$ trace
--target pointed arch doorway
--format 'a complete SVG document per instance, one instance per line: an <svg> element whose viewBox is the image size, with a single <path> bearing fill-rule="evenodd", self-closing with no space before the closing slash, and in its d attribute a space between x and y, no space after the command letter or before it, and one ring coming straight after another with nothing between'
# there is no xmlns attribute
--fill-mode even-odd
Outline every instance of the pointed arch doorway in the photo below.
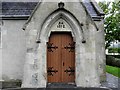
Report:
<svg viewBox="0 0 120 90"><path fill-rule="evenodd" d="M33 61L34 65L38 67L34 70L30 68L28 68L28 70L25 69L24 76L25 74L23 82L22 87L46 87L48 82L62 82L69 83L73 82L78 86L80 86L84 76L83 75L85 74L78 74L82 71L83 71L81 63L82 65L83 61L82 63L84 57L83 57L82 53L84 53L84 46L82 42L84 41L84 36L83 31L79 22L78 21L71 13L64 9L59 9L48 16L45 20L40 29L40 31L38 31L36 41L36 46L32 52L31 49L28 45L28 51L26 54L27 62L25 67L29 67L29 65L31 65L31 61ZM47 44L50 40L53 32L59 32L59 34L64 32L67 33L72 32L69 34L68 35L73 38L71 40L75 42L75 48L71 47L69 43L66 44L64 48L65 51L71 53L70 49L74 50L74 58L73 63L74 61L73 68L71 68L71 66L64 69L62 67L62 58L61 61L60 65L61 67L61 71L58 71L59 69L53 67L56 66L58 65L56 64L53 66L51 65L49 69L48 62L48 53L51 55L52 52L52 51L49 53L47 47L50 45ZM51 43L49 49L51 48L53 51L53 53L58 50L59 47L55 45L56 46L55 48ZM60 72L59 77L58 76L54 77L57 78L53 81L52 81L54 78L51 77L58 73L59 72ZM73 76L71 79L67 77L72 76L72 75L70 74L73 74ZM29 36L27 43L29 41L31 37ZM53 63L53 59L52 58L50 62L51 63ZM52 56L56 56L58 55L53 54ZM38 57L36 57L34 59L34 55ZM48 77L49 73L50 75L52 76ZM31 59L31 55L33 56ZM69 53L68 56L70 56ZM30 61L30 64L27 64L29 63ZM52 72L53 75L51 75ZM59 53L62 54L64 53ZM65 57L67 56L66 54ZM68 61L67 64L69 63ZM57 41L59 41L58 39ZM30 45L32 45L31 43ZM51 57L50 55L50 59ZM66 64L65 62L64 64ZM73 73L74 71L74 75ZM59 66L59 63L58 64ZM65 74L62 74L63 73ZM57 80L58 79L60 80Z"/></svg>
<svg viewBox="0 0 120 90"><path fill-rule="evenodd" d="M52 32L50 36L49 40L47 44L47 79L48 83L58 82L59 83L72 83L70 82L74 83L75 81L75 42L73 40L72 36L70 32Z"/></svg>

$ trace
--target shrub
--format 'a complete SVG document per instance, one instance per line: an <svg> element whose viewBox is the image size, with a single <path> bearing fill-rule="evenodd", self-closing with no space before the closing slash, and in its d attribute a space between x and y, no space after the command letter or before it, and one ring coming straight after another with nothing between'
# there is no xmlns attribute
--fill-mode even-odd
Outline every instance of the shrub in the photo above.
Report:
<svg viewBox="0 0 120 90"><path fill-rule="evenodd" d="M120 67L120 59L118 58L112 57L114 56L108 56L107 54L106 59L106 64L112 66Z"/></svg>

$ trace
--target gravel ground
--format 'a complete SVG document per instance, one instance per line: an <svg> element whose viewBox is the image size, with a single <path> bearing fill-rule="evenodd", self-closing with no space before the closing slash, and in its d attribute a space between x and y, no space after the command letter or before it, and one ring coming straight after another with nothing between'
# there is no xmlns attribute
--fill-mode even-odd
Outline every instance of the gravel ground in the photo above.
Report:
<svg viewBox="0 0 120 90"><path fill-rule="evenodd" d="M114 88L118 88L118 90L120 90L120 78L114 76L108 73L106 74L107 78L107 82L102 83L102 86L105 87Z"/></svg>

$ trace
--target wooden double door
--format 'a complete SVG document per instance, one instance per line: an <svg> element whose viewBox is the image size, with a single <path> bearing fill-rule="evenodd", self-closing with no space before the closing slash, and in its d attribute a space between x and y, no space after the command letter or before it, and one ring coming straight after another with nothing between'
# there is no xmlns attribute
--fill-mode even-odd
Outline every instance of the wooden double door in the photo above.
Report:
<svg viewBox="0 0 120 90"><path fill-rule="evenodd" d="M53 32L55 33L51 33L49 40L49 42L47 44L47 78L49 83L55 82L64 83L74 82L75 80L75 44L72 37L71 33L67 32L68 33L57 33Z"/></svg>

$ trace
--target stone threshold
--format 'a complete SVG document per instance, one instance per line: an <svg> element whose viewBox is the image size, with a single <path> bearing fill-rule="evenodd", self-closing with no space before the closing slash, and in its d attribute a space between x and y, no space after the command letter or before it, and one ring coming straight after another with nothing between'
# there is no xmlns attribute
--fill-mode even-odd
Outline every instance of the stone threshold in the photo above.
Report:
<svg viewBox="0 0 120 90"><path fill-rule="evenodd" d="M85 88L81 87L78 87L74 88L13 88L1 89L2 90L119 90L116 88L111 89L109 88Z"/></svg>
<svg viewBox="0 0 120 90"><path fill-rule="evenodd" d="M77 88L75 83L47 83L47 88Z"/></svg>

